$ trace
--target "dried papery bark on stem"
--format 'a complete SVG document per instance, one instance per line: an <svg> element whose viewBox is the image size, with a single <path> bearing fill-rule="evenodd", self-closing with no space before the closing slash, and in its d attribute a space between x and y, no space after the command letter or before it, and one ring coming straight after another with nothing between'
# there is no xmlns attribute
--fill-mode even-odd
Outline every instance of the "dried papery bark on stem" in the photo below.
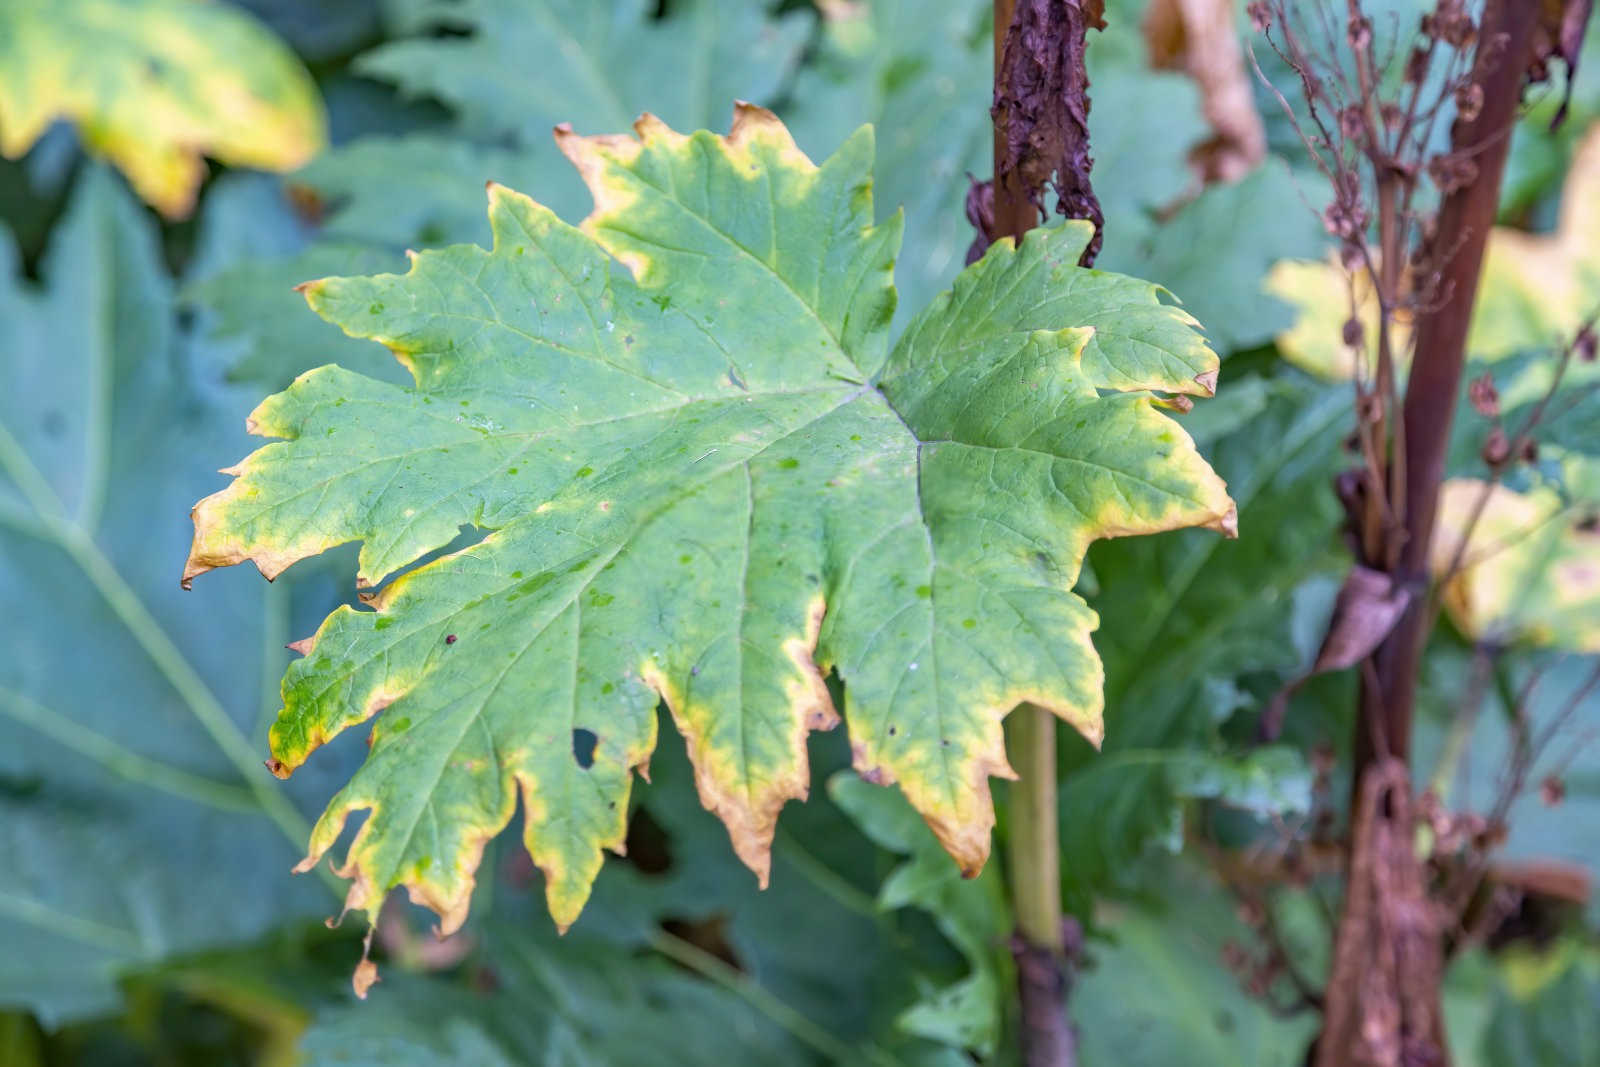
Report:
<svg viewBox="0 0 1600 1067"><path fill-rule="evenodd" d="M1344 909L1339 925L1328 986L1323 1031L1316 1048L1315 1067L1430 1067L1446 1063L1442 1008L1437 994L1443 975L1442 935L1444 926L1440 910L1429 898L1426 871L1415 850L1415 821L1409 776L1402 760L1390 759L1373 764L1364 775L1352 814L1352 839Z"/></svg>
<svg viewBox="0 0 1600 1067"><path fill-rule="evenodd" d="M1104 217L1092 187L1088 119L1087 30L1104 28L1104 0L995 0L995 81L993 106L995 179L974 186L968 201L968 216L978 231L967 259L974 262L992 241L1004 236L1018 237L1036 224L1046 208L1046 189L1055 189L1057 213L1067 218L1088 220L1095 224L1095 235L1080 257L1080 266L1091 267L1102 245Z"/></svg>

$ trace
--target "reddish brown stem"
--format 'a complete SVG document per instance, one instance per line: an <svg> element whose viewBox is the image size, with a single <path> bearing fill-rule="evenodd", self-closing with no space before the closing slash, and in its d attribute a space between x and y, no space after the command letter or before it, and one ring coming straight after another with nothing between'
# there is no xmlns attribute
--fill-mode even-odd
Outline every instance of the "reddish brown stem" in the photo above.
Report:
<svg viewBox="0 0 1600 1067"><path fill-rule="evenodd" d="M1437 265L1444 299L1420 315L1416 333L1416 351L1402 410L1404 513L1395 578L1419 591L1426 581L1434 519L1454 414L1460 394L1467 333L1476 296L1486 242L1497 213L1502 175L1539 12L1538 6L1517 0L1487 0L1480 31L1481 46L1471 79L1483 89L1483 106L1471 121L1458 121L1452 132L1452 150L1476 161L1477 177L1444 198L1438 215L1438 247L1446 259ZM1376 757L1379 742L1392 757L1404 759L1409 751L1417 674L1423 647L1434 620L1426 597L1418 596L1375 655L1376 685L1363 685L1360 721L1356 736L1358 773ZM1503 47L1490 44L1503 36Z"/></svg>
<svg viewBox="0 0 1600 1067"><path fill-rule="evenodd" d="M1476 165L1476 176L1445 194L1438 216L1435 242L1420 271L1437 274L1440 299L1419 313L1412 369L1392 441L1384 496L1400 504L1384 539L1382 558L1368 561L1387 568L1395 584L1413 590L1410 606L1363 668L1352 780L1353 818L1349 880L1327 989L1324 1025L1315 1053L1316 1067L1370 1067L1394 1063L1449 1064L1441 1006L1444 921L1425 891L1412 841L1412 791L1407 770L1419 664L1435 615L1426 587L1435 513L1465 361L1465 346L1488 237L1497 213L1502 176L1540 14L1539 5L1522 0L1487 0L1479 27L1479 42L1470 80L1482 93L1478 114L1457 120L1451 134L1451 153ZM1393 189L1379 173L1384 291L1398 275Z"/></svg>
<svg viewBox="0 0 1600 1067"><path fill-rule="evenodd" d="M1009 173L1002 167L1007 150L1005 129L997 122L994 128L993 153L995 179L993 237L1012 236L1019 240L1023 234L1038 224L1039 214L1015 172ZM996 78L1002 66L1005 39L1015 13L1015 0L994 0L993 62Z"/></svg>

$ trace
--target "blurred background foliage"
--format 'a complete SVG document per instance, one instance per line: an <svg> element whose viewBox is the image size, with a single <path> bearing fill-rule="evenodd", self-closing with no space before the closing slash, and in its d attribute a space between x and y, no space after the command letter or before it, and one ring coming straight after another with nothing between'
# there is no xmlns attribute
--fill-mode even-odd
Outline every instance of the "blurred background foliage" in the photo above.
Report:
<svg viewBox="0 0 1600 1067"><path fill-rule="evenodd" d="M292 285L318 276L405 269L405 249L488 239L482 187L489 178L530 193L573 221L587 210L580 184L548 135L563 120L585 133L619 131L646 109L679 128L723 128L735 97L772 105L817 156L865 121L878 126L877 204L908 214L897 278L903 309L916 310L958 273L972 233L962 208L970 176L989 173L989 6L976 0L129 0L0 0L0 463L0 945L0 1064L228 1064L1010 1063L1012 1052L1010 922L998 864L965 882L896 792L861 784L837 735L813 739L814 798L786 815L768 893L734 860L721 827L697 804L681 744L669 729L634 814L626 861L608 863L582 921L558 940L539 902L538 874L504 837L490 848L468 929L441 944L409 905L393 900L376 931L386 979L363 1004L348 989L362 931L322 924L340 905L332 880L290 876L313 814L359 759L347 738L281 785L260 767L290 642L350 595L348 558L302 563L273 586L242 570L180 593L190 504L222 484L202 460L246 449L243 419L259 396L328 361L396 379L403 372L380 347L345 337L308 312ZM1353 679L1321 677L1299 690L1279 744L1252 743L1261 708L1314 657L1347 558L1333 492L1351 409L1337 338L1346 299L1315 212L1325 192L1268 93L1255 87L1268 155L1236 181L1203 183L1187 158L1209 131L1195 82L1148 65L1140 0L1110 0L1107 31L1091 40L1095 177L1109 223L1101 266L1162 282L1198 316L1226 361L1220 394L1184 418L1241 506L1237 542L1195 531L1096 545L1081 587L1101 614L1109 730L1102 754L1062 731L1064 893L1087 938L1071 1002L1086 1065L1298 1063L1316 1018L1281 1006L1295 972L1316 976L1326 960L1331 890L1314 875L1240 892L1255 857L1281 855L1340 808ZM1600 576L1600 418L1592 363L1569 374L1531 462L1494 495L1509 524L1535 498L1554 510L1555 546L1476 566L1429 653L1418 767L1453 804L1490 808L1529 732L1550 736L1512 798L1505 864L1528 874L1520 907L1458 958L1448 984L1452 1043L1462 1064L1600 1064L1600 947L1589 885L1600 857L1600 709L1600 578L1556 606L1540 588L1554 559ZM1547 131L1555 99L1533 99L1517 135L1471 355L1496 384L1508 424L1543 392L1555 344L1600 294L1600 69L1587 65L1562 130ZM1451 475L1480 480L1487 417L1464 407ZM1260 954L1263 930L1293 966ZM1527 718L1508 714L1520 692L1533 693Z"/></svg>

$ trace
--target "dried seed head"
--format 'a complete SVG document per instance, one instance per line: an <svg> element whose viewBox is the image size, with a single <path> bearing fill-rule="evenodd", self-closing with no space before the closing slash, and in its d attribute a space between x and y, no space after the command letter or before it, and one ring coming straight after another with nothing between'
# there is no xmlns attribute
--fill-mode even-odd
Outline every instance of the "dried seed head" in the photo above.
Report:
<svg viewBox="0 0 1600 1067"><path fill-rule="evenodd" d="M1351 17L1347 25L1347 39L1352 48L1359 51L1365 51L1372 43L1372 24L1370 19L1364 16Z"/></svg>
<svg viewBox="0 0 1600 1067"><path fill-rule="evenodd" d="M1510 443L1504 431L1499 427L1495 427L1491 431L1484 443L1481 454L1485 462L1492 468L1497 468L1505 464L1510 455Z"/></svg>
<svg viewBox="0 0 1600 1067"><path fill-rule="evenodd" d="M1331 745L1324 742L1314 746L1311 751L1311 766L1315 776L1319 779L1328 779L1336 768L1337 760L1337 754Z"/></svg>
<svg viewBox="0 0 1600 1067"><path fill-rule="evenodd" d="M1449 195L1472 183L1478 177L1478 167L1475 161L1464 153L1447 153L1435 156L1429 161L1428 168L1429 174L1441 194Z"/></svg>
<svg viewBox="0 0 1600 1067"><path fill-rule="evenodd" d="M1405 67L1404 76L1406 83L1412 85L1420 85L1426 78L1430 63L1429 50L1423 47L1419 46L1414 48L1408 56Z"/></svg>
<svg viewBox="0 0 1600 1067"><path fill-rule="evenodd" d="M1271 27L1273 22L1273 14L1269 5L1263 0L1253 0L1247 6L1247 13L1253 28L1256 32L1265 34Z"/></svg>
<svg viewBox="0 0 1600 1067"><path fill-rule="evenodd" d="M1460 86L1455 93L1455 99L1459 118L1464 121L1471 122L1475 120L1481 112L1484 98L1482 86L1474 81Z"/></svg>
<svg viewBox="0 0 1600 1067"><path fill-rule="evenodd" d="M1421 35L1428 39L1442 41L1458 49L1468 49L1476 43L1476 27L1466 10L1462 0L1438 0L1432 13L1423 16L1420 27Z"/></svg>
<svg viewBox="0 0 1600 1067"><path fill-rule="evenodd" d="M1445 21L1441 28L1441 36L1444 41L1459 51L1468 51L1475 47L1478 39L1477 28L1473 20L1464 13L1459 13Z"/></svg>
<svg viewBox="0 0 1600 1067"><path fill-rule="evenodd" d="M1470 382L1468 389L1468 398L1473 408L1481 415L1488 418L1497 417L1500 412L1499 396L1491 373L1486 373Z"/></svg>
<svg viewBox="0 0 1600 1067"><path fill-rule="evenodd" d="M1582 362L1590 363L1595 362L1597 355L1597 348L1600 348L1600 341L1592 324L1586 324L1579 329L1574 341L1574 347L1577 358Z"/></svg>
<svg viewBox="0 0 1600 1067"><path fill-rule="evenodd" d="M1339 111L1339 125L1341 134L1347 139L1356 140L1360 138L1364 129L1364 123L1362 111L1359 105L1350 104Z"/></svg>
<svg viewBox="0 0 1600 1067"><path fill-rule="evenodd" d="M1334 200L1323 212L1324 226L1328 233L1346 243L1358 242L1365 233L1369 217L1361 197L1359 186L1352 182L1347 184L1337 192Z"/></svg>
<svg viewBox="0 0 1600 1067"><path fill-rule="evenodd" d="M1309 68L1299 71L1302 86L1302 90L1308 102L1317 103L1326 100L1326 95L1321 77Z"/></svg>
<svg viewBox="0 0 1600 1067"><path fill-rule="evenodd" d="M1548 807L1553 807L1558 805L1564 800L1566 789L1564 781L1559 777L1553 774L1544 778L1540 785L1540 797L1543 804Z"/></svg>
<svg viewBox="0 0 1600 1067"><path fill-rule="evenodd" d="M1442 836L1448 833L1451 821L1449 812L1444 809L1436 792L1431 788L1423 791L1416 799L1416 816L1420 823L1427 826L1437 834Z"/></svg>
<svg viewBox="0 0 1600 1067"><path fill-rule="evenodd" d="M1342 331L1342 338L1345 345L1350 348L1359 348L1363 345L1364 337L1364 325L1358 318L1352 316L1345 321Z"/></svg>

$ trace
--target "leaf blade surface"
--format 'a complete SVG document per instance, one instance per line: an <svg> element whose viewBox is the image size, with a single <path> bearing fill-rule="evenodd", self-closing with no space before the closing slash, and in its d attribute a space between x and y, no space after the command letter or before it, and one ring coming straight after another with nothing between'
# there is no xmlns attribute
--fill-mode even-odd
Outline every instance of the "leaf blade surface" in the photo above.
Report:
<svg viewBox="0 0 1600 1067"><path fill-rule="evenodd" d="M558 136L597 204L580 230L518 193L490 188L493 250L462 246L417 256L408 275L320 281L306 290L313 308L349 332L390 346L416 379L409 391L323 367L256 409L254 432L279 438L233 469L234 485L200 503L188 575L251 558L269 576L336 543L362 541L360 581L374 585L473 526L491 530L480 542L400 575L373 597L374 612L336 611L290 671L272 741L278 771L288 774L328 738L380 711L369 758L314 829L308 865L332 845L352 811L371 810L344 863L352 907L369 909L396 883L459 926L484 843L524 804L527 848L547 876L547 898L558 923L575 920L606 848L621 847L632 771L645 767L655 742L654 705L663 698L688 742L701 800L727 824L736 851L764 882L778 810L808 791L807 733L838 722L823 676L836 669L844 683L855 767L871 782L897 782L965 871L982 867L993 821L987 778L1008 773L999 722L1018 701L1035 700L1098 741L1101 670L1089 639L1096 616L1069 590L1091 539L1202 524L1230 532L1233 510L1221 482L1145 388L1209 394L1216 364L1185 314L1160 302L1157 287L1073 266L1086 231L1073 224L999 246L886 351L899 218L873 226L869 129L815 166L768 111L741 104L729 135L678 134L647 115L630 138ZM967 297L991 289L1008 295L976 316Z"/></svg>

